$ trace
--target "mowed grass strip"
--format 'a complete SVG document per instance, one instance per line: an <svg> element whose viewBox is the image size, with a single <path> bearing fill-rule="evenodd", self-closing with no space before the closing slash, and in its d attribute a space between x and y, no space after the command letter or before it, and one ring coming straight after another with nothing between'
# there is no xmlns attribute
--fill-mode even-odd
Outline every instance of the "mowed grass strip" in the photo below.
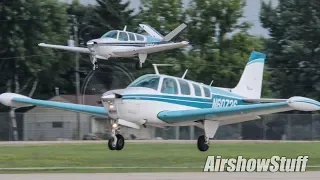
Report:
<svg viewBox="0 0 320 180"><path fill-rule="evenodd" d="M308 166L320 165L320 142L311 142L309 143L258 143L254 144L250 143L236 144L211 144L207 152L199 152L195 144L126 144L122 151L110 151L106 145L102 144L63 144L57 145L31 146L4 146L0 147L0 168L14 168L37 167L119 167L114 169L87 170L86 172L95 171L103 172L110 171L114 172L135 171L166 171L172 167L189 167L191 168L171 169L170 171L201 171L208 155L220 155L224 158L235 158L240 155L246 158L269 158L274 155L285 156L288 158L295 158L300 155L309 155ZM140 169L121 169L121 167L145 167ZM83 170L66 170L70 172ZM163 167L158 170L157 167Z"/></svg>

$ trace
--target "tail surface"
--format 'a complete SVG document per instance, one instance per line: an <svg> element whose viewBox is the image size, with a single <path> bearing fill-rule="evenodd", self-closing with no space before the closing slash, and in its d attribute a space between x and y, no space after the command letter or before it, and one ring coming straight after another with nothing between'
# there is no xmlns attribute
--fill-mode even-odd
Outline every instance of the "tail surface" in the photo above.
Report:
<svg viewBox="0 0 320 180"><path fill-rule="evenodd" d="M259 98L261 97L262 85L263 76L263 72L266 56L266 54L254 51L251 54L247 64L246 65L242 75L236 87L232 89L232 92L248 98Z"/></svg>
<svg viewBox="0 0 320 180"><path fill-rule="evenodd" d="M181 24L176 28L169 33L165 36L162 36L160 33L150 26L146 24L139 24L141 28L142 28L151 36L155 38L161 39L163 41L170 41L182 31L187 27L187 25L183 23Z"/></svg>

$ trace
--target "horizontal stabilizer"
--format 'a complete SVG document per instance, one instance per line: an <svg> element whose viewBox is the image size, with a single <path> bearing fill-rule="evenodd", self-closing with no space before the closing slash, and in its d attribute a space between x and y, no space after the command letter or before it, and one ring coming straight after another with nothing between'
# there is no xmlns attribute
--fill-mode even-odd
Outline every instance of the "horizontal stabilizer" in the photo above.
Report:
<svg viewBox="0 0 320 180"><path fill-rule="evenodd" d="M64 46L60 45L56 45L41 43L37 45L39 45L39 46L51 48L56 49L64 50L73 52L86 53L90 54L91 53L89 49L87 48L80 47Z"/></svg>
<svg viewBox="0 0 320 180"><path fill-rule="evenodd" d="M166 41L170 41L182 31L187 27L187 25L183 23L182 24L168 34L161 40Z"/></svg>

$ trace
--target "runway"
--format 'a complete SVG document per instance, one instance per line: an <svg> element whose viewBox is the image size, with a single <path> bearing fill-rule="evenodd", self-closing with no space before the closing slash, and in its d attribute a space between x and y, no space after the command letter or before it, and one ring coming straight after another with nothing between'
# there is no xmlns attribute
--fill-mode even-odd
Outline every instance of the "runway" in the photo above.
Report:
<svg viewBox="0 0 320 180"><path fill-rule="evenodd" d="M84 180L88 180L92 179L97 180L116 179L127 180L188 180L193 180L197 179L206 180L220 179L227 180L235 180L233 179L242 180L264 180L268 179L277 180L285 180L283 179L298 180L304 179L313 180L318 180L320 176L320 172L314 172L310 172L282 173L222 173L209 173L205 172L193 173L140 173L111 173L107 174L103 173L83 174L82 173L76 174L23 174L0 174L0 179L3 180L64 180L71 179Z"/></svg>
<svg viewBox="0 0 320 180"><path fill-rule="evenodd" d="M39 145L41 146L46 145L67 144L104 144L108 142L107 140L63 140L59 141L4 141L0 142L0 146L20 146L33 145L31 146ZM316 142L320 142L320 141L302 141L294 140L296 141L276 140L209 140L212 144L216 143L223 144L227 144L248 143L252 144L259 143L305 143ZM142 144L145 143L161 143L180 144L195 144L198 142L195 140L126 140L126 143Z"/></svg>

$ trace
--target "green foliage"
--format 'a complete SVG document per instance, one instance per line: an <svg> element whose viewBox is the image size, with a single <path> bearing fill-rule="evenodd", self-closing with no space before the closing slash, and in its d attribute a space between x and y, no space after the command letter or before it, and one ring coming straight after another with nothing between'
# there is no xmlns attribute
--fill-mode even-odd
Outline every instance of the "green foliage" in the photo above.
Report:
<svg viewBox="0 0 320 180"><path fill-rule="evenodd" d="M267 41L266 46L268 58L268 66L274 68L272 72L272 77L270 85L273 91L283 98L298 95L306 96L317 99L320 98L319 89L320 91L319 77L319 65L318 61L320 57L320 15L319 11L320 7L320 2L316 0L305 1L294 0L290 1L279 1L279 5L275 8L273 8L271 3L262 2L262 7L260 17L264 27L269 29L271 38Z"/></svg>

